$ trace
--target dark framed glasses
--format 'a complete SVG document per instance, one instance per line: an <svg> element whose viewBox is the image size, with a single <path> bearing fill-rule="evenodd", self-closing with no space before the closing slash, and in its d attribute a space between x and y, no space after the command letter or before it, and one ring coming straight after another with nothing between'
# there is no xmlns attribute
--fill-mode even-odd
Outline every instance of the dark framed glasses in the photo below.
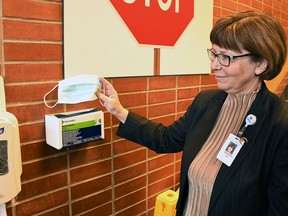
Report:
<svg viewBox="0 0 288 216"><path fill-rule="evenodd" d="M207 49L207 53L210 60L213 62L214 62L216 58L218 62L223 66L227 67L229 66L232 59L241 58L239 57L251 56L255 54L249 53L235 56L223 54L219 54L215 53L213 49Z"/></svg>

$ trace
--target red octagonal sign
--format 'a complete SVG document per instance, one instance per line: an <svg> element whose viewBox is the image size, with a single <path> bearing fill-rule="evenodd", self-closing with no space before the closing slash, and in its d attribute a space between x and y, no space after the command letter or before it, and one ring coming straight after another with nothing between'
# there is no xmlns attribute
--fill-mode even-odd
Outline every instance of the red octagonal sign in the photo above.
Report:
<svg viewBox="0 0 288 216"><path fill-rule="evenodd" d="M174 46L177 41L180 37L193 18L194 16L194 0L124 0L109 0L112 4L138 42L140 44L164 46Z"/></svg>

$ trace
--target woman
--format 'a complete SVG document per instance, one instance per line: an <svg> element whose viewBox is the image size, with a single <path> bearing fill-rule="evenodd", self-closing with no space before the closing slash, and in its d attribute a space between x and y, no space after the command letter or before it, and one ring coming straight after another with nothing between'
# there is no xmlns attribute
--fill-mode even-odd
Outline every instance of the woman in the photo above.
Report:
<svg viewBox="0 0 288 216"><path fill-rule="evenodd" d="M177 207L177 215L195 216L200 215L234 216L265 215L288 215L288 110L287 105L267 89L264 80L270 80L277 76L280 72L286 59L287 45L285 32L277 20L272 16L259 12L247 11L219 19L211 31L210 38L213 47L207 50L211 62L211 68L215 75L219 90L210 90L199 93L183 117L166 127L161 124L155 123L128 111L120 103L116 92L109 82L101 78L106 94L100 92L96 94L105 104L107 109L121 121L117 134L122 137L141 144L159 153L171 153L183 151L180 179L180 192ZM233 152L234 157L229 157L223 152L231 141L237 145L238 153Z"/></svg>

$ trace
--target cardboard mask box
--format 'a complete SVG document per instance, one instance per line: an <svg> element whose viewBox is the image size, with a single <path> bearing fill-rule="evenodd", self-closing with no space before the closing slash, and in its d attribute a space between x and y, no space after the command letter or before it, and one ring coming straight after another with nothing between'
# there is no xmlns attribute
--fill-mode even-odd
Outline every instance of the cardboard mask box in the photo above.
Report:
<svg viewBox="0 0 288 216"><path fill-rule="evenodd" d="M102 139L104 139L104 120L103 111L96 109L87 109L84 110L62 113L45 115L45 124L46 140L47 144L57 149L61 149L62 148L90 142Z"/></svg>

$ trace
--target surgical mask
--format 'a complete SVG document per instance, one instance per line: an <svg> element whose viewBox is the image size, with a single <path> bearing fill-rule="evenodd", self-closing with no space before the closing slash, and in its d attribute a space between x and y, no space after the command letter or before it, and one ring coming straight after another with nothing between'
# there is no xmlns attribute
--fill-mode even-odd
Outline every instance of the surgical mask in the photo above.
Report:
<svg viewBox="0 0 288 216"><path fill-rule="evenodd" d="M62 80L54 87L44 96L44 102L46 106L50 108L54 108L57 104L75 104L88 101L92 101L97 99L96 92L101 89L102 84L99 80L99 77L96 75L79 75ZM47 95L48 95L57 88L58 86L58 100L55 104L51 106L47 104L46 99Z"/></svg>

